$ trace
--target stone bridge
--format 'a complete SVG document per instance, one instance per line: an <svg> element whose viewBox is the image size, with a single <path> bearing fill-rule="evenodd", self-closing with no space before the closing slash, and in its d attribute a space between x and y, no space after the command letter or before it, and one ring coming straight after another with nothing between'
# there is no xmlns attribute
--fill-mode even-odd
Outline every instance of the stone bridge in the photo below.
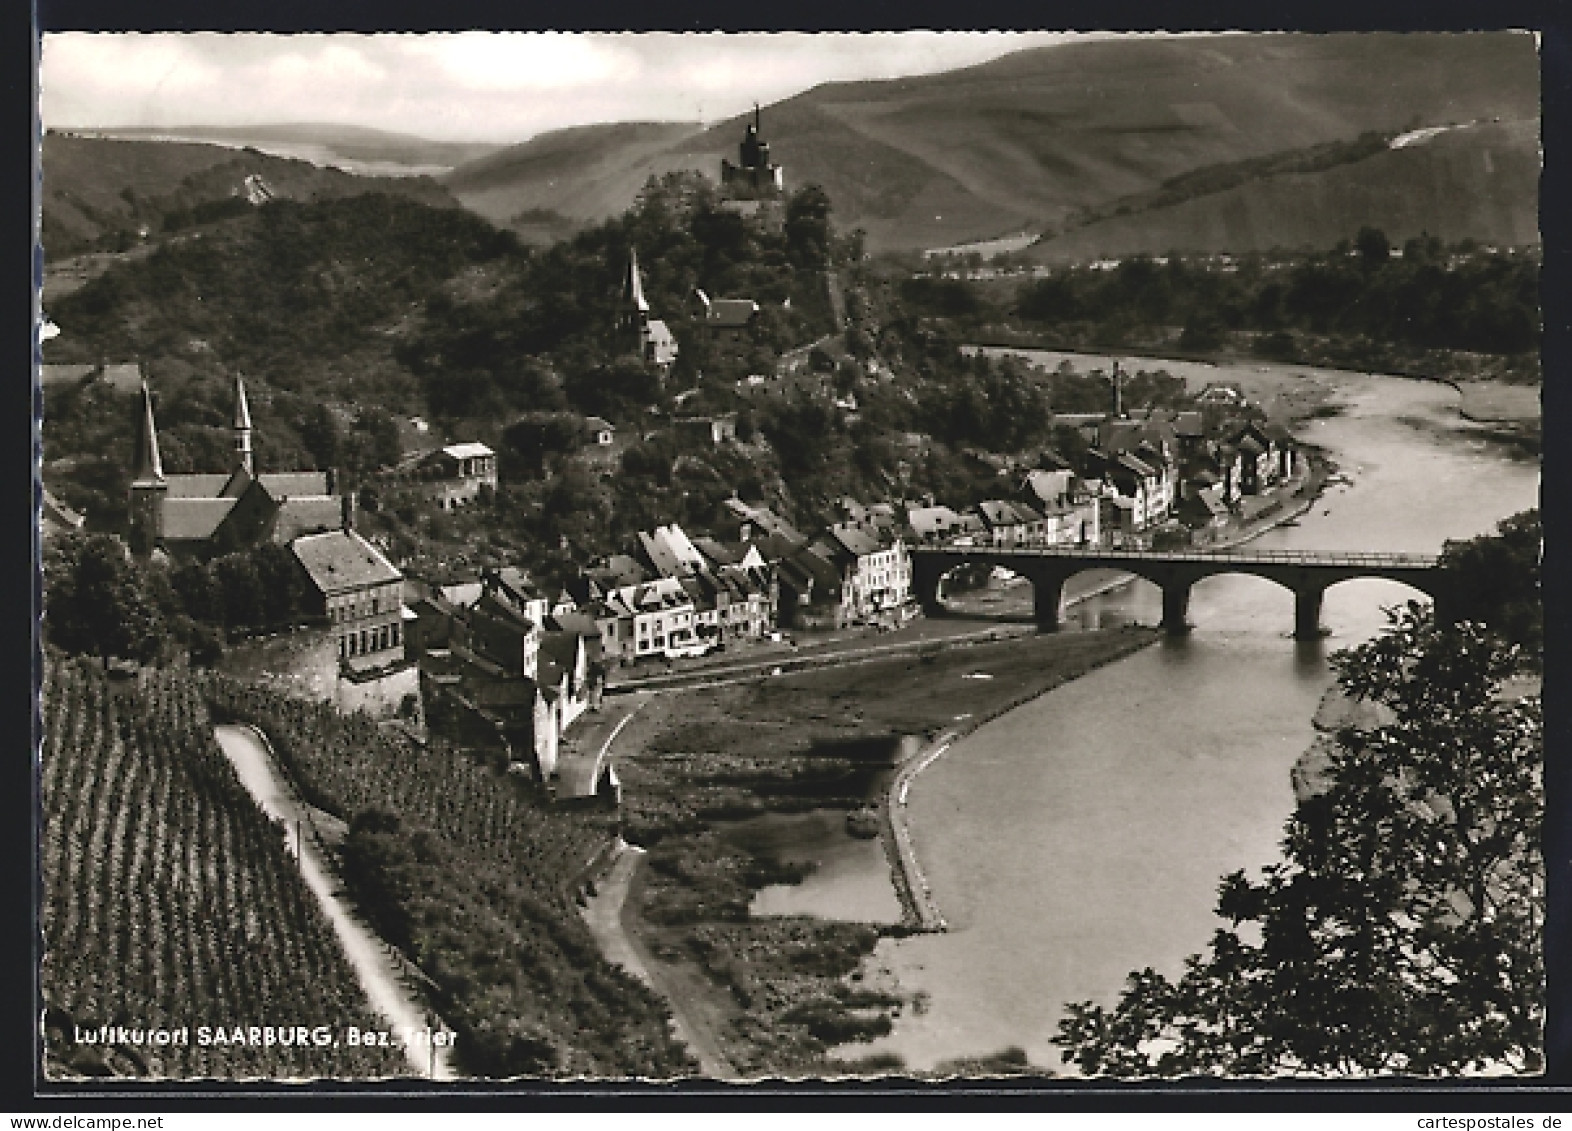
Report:
<svg viewBox="0 0 1572 1131"><path fill-rule="evenodd" d="M1295 639L1309 639L1321 636L1320 615L1324 590L1340 582L1357 578L1378 578L1402 582L1427 594L1435 601L1438 619L1446 619L1446 576L1438 568L1436 555L1353 552L1309 552L1237 549L1213 551L1183 550L1168 552L1073 546L1002 548L943 546L911 549L913 590L927 615L941 614L943 577L959 567L977 564L1002 567L1029 579L1034 588L1034 614L1040 629L1055 630L1062 621L1065 582L1076 573L1092 569L1115 570L1139 576L1161 587L1163 598L1163 628L1173 635L1190 631L1187 615L1191 589L1197 581L1221 573L1252 574L1278 583L1295 594Z"/></svg>

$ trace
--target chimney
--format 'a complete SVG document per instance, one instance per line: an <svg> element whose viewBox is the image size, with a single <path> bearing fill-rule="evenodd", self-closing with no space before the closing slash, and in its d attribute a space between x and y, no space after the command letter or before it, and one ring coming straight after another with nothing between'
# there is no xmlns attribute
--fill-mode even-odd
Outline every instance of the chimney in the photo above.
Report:
<svg viewBox="0 0 1572 1131"><path fill-rule="evenodd" d="M351 532L355 529L356 507L356 499L355 492L347 492L341 497L342 529L346 532Z"/></svg>

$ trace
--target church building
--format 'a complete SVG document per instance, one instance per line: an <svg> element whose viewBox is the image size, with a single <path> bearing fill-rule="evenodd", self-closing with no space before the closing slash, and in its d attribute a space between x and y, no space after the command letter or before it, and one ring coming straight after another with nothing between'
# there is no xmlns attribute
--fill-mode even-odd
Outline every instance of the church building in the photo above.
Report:
<svg viewBox="0 0 1572 1131"><path fill-rule="evenodd" d="M251 420L243 379L236 378L233 422L235 459L231 472L218 474L167 474L162 468L151 391L143 381L135 468L129 496L132 544L139 552L191 557L234 552L267 542L288 546L307 584L306 614L322 626L317 644L282 665L321 686L339 709L386 717L413 705L419 712L419 670L404 654L404 623L409 615L402 601L403 575L382 552L356 531L354 495L337 493L334 471L257 473L254 463Z"/></svg>
<svg viewBox="0 0 1572 1131"><path fill-rule="evenodd" d="M144 380L141 386L142 408L137 431L135 464L130 492L130 528L132 545L144 554L157 549L176 557L237 550L269 541L284 545L303 535L337 528L342 522L346 502L337 492L334 471L256 473L252 448L252 425L243 380L236 376L233 420L235 459L231 472L211 474L165 474L160 456L152 393Z"/></svg>
<svg viewBox="0 0 1572 1131"><path fill-rule="evenodd" d="M636 343L636 352L645 363L656 367L664 373L672 367L678 355L678 342L664 321L650 318L651 308L645 296L638 265L636 249L630 249L628 268L624 281L617 327L619 335L632 343Z"/></svg>

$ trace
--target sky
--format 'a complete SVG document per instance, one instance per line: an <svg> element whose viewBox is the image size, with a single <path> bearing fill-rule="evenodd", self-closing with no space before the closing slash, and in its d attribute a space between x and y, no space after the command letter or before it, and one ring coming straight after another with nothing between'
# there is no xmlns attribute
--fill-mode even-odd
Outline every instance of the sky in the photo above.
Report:
<svg viewBox="0 0 1572 1131"><path fill-rule="evenodd" d="M1062 33L954 32L721 34L525 33L464 32L447 34L346 35L58 33L45 36L40 63L40 115L45 128L73 129L326 122L364 126L446 140L518 142L545 130L593 122L643 120L718 121L831 80L891 78L970 66L1012 51L1075 38Z"/></svg>

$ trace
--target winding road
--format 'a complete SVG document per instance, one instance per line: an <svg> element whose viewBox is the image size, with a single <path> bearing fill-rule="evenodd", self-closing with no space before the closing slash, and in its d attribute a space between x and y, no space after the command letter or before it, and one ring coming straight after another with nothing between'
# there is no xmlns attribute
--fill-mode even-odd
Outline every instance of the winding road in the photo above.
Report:
<svg viewBox="0 0 1572 1131"><path fill-rule="evenodd" d="M638 940L625 926L623 915L632 881L646 853L645 849L621 843L614 861L597 886L597 894L587 900L583 913L587 925L605 958L645 984L663 997L671 1010L671 1026L674 1034L696 1058L703 1076L712 1079L725 1079L737 1075L710 1030L684 1007L682 993L669 984L658 963L649 960Z"/></svg>
<svg viewBox="0 0 1572 1131"><path fill-rule="evenodd" d="M301 875L334 928L370 1002L399 1041L406 1030L424 1034L428 1027L440 1030L446 1027L428 1022L428 1011L404 983L396 952L361 921L345 898L322 847L315 841L307 808L294 794L277 768L264 738L250 726L221 725L214 728L217 741L247 790L270 819L281 820L294 835L286 838L286 850L297 857ZM424 1042L405 1043L405 1054L416 1075L442 1080L458 1079L448 1048L435 1048ZM345 1018L345 1023L364 1023L371 1019Z"/></svg>

